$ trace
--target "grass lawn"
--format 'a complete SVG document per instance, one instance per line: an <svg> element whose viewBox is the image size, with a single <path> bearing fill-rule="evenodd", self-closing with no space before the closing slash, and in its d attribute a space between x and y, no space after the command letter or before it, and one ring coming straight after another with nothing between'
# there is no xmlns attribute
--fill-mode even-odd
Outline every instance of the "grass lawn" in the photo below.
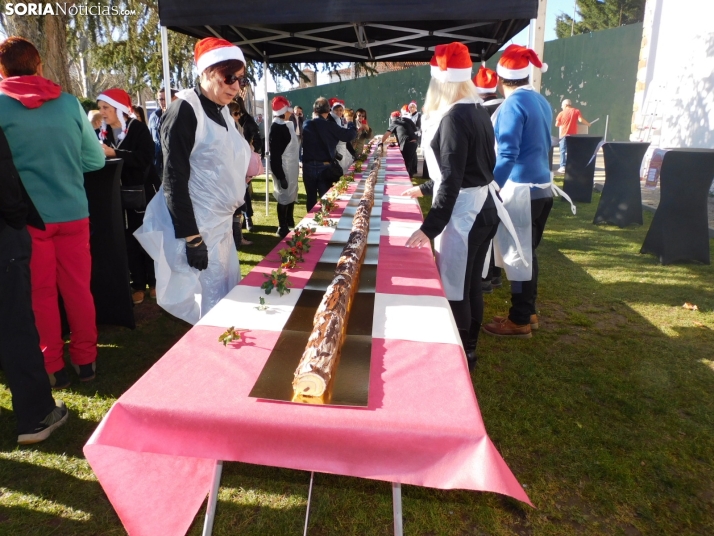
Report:
<svg viewBox="0 0 714 536"><path fill-rule="evenodd" d="M502 340L483 335L479 343L480 362L472 378L489 434L538 509L495 494L437 490L407 486L403 488L405 533L410 535L647 534L705 535L714 533L714 267L697 265L660 266L654 257L638 254L652 215L645 212L645 226L625 229L591 225L599 197L596 193L592 205L579 204L577 216L572 216L568 205L557 200L538 253L541 269L539 301L541 328L531 340ZM136 307L137 330L100 326L99 374L96 381L58 393L71 410L70 421L47 441L33 448L17 448L9 393L0 372L0 535L124 535L124 530L82 455L82 446L118 396L128 388L187 331L188 325L165 314L152 302ZM228 462L224 467L214 535L301 535L310 473ZM391 488L387 483L320 474L315 476L310 535L388 535L392 533ZM264 181L255 184L255 231L246 236L256 243L239 254L244 275L277 243L275 203L266 218L263 205ZM509 292L503 287L486 298L486 318L507 311ZM201 534L203 510L189 533ZM684 310L685 301L698 305L699 311ZM304 206L295 206L296 221L304 215Z"/></svg>

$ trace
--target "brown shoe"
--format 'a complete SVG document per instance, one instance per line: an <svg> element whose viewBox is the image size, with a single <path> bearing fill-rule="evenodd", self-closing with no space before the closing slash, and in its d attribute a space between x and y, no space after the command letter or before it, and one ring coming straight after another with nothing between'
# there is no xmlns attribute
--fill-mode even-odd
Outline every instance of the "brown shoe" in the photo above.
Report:
<svg viewBox="0 0 714 536"><path fill-rule="evenodd" d="M539 324L538 315L534 314L530 316L530 324L531 330L539 330ZM504 322L508 318L503 316L493 316L493 322L500 323Z"/></svg>
<svg viewBox="0 0 714 536"><path fill-rule="evenodd" d="M526 338L532 338L531 328L530 324L520 325L515 324L507 318L502 322L494 322L484 325L483 328L484 332L490 335L501 337Z"/></svg>
<svg viewBox="0 0 714 536"><path fill-rule="evenodd" d="M143 291L136 291L132 293L132 299L134 304L141 304L144 300L145 296L145 292Z"/></svg>
<svg viewBox="0 0 714 536"><path fill-rule="evenodd" d="M152 286L149 290L149 294L150 298L156 300L157 298L156 289L153 287Z"/></svg>

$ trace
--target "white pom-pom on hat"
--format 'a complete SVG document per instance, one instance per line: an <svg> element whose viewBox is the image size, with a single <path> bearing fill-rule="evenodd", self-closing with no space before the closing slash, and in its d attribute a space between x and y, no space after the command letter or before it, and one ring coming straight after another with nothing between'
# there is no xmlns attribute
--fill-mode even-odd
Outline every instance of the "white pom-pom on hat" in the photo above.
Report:
<svg viewBox="0 0 714 536"><path fill-rule="evenodd" d="M548 64L546 63L542 63L542 67L540 69L542 73L547 72L548 68Z"/></svg>

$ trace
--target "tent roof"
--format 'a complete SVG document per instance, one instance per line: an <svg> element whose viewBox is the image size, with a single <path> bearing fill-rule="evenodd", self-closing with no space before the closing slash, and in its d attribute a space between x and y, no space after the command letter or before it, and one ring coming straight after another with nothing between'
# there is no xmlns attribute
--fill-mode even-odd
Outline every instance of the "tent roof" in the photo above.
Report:
<svg viewBox="0 0 714 536"><path fill-rule="evenodd" d="M459 41L467 45L476 61L490 57L507 41L526 26L537 14L538 0L452 0L446 5L434 0L357 0L294 0L290 2L270 0L247 2L231 0L159 0L160 23L172 30L200 38L213 36L225 38L239 46L248 57L276 62L429 61L437 44Z"/></svg>

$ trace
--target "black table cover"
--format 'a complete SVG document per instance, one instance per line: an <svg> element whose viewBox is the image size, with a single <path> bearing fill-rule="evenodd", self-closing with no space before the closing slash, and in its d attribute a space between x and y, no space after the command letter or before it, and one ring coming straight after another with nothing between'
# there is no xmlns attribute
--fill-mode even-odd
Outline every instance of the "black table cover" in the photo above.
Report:
<svg viewBox="0 0 714 536"><path fill-rule="evenodd" d="M708 218L708 191L714 176L714 150L706 149L671 149L666 152L662 164L660 178L660 201L640 253L651 253L658 256L662 264L670 264L680 261L697 261L710 265Z"/></svg>
<svg viewBox="0 0 714 536"><path fill-rule="evenodd" d="M85 174L85 187L89 203L90 239L90 247L92 258L91 290L95 301L97 323L125 326L132 329L135 327L125 240L125 231L123 211L121 205L120 180L123 160L119 159L107 160L105 167L99 170Z"/></svg>
<svg viewBox="0 0 714 536"><path fill-rule="evenodd" d="M570 135L566 137L567 160L565 168L564 190L571 198L573 202L581 202L590 203L592 199L592 194L594 183L594 175L596 158L592 157L602 138L598 136L578 135Z"/></svg>
<svg viewBox="0 0 714 536"><path fill-rule="evenodd" d="M593 224L606 223L617 225L622 228L633 223L642 224L642 202L640 180L640 172L641 162L650 143L630 142L608 142L603 145L605 168L605 183Z"/></svg>

